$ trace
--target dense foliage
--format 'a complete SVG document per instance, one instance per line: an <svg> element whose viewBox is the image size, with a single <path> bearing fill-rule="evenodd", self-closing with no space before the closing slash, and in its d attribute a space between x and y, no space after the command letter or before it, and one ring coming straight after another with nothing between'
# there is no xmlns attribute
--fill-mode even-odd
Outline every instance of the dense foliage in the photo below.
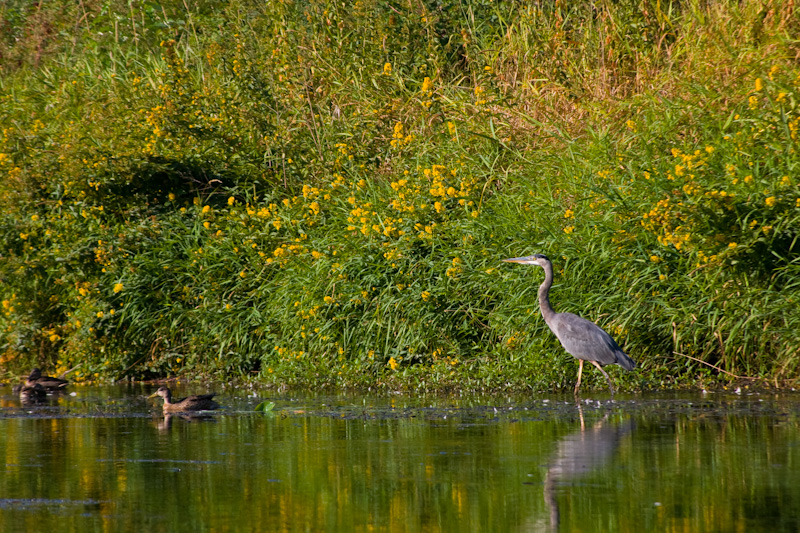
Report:
<svg viewBox="0 0 800 533"><path fill-rule="evenodd" d="M641 1L578 3L472 0L464 2L179 2L162 4L117 0L35 3L13 0L0 7L4 37L0 41L0 300L0 360L8 373L39 365L79 380L195 374L249 377L289 385L487 389L568 387L576 368L539 317L535 294L541 270L501 264L501 258L539 252L553 258L557 277L551 298L557 310L581 313L609 330L641 365L635 373L614 372L615 381L630 389L758 376L776 384L797 377L800 345L800 207L798 135L800 124L800 22L793 3L709 3ZM591 371L590 385L605 383Z"/></svg>

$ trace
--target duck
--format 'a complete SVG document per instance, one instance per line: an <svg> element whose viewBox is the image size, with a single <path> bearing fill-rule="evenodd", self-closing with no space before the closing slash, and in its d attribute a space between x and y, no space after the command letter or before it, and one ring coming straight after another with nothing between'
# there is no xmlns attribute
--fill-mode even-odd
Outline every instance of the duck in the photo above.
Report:
<svg viewBox="0 0 800 533"><path fill-rule="evenodd" d="M46 399L47 391L43 386L35 382L33 385L22 385L19 389L19 396L22 404L30 404L42 402Z"/></svg>
<svg viewBox="0 0 800 533"><path fill-rule="evenodd" d="M164 401L163 409L164 413L174 413L190 411L197 411L214 410L221 406L213 400L214 393L202 395L195 395L173 401L171 390L165 386L161 386L149 398L160 396Z"/></svg>
<svg viewBox="0 0 800 533"><path fill-rule="evenodd" d="M29 375L25 383L25 387L32 387L37 384L44 388L47 391L56 391L64 389L69 383L69 381L54 377L42 375L40 368L34 368Z"/></svg>

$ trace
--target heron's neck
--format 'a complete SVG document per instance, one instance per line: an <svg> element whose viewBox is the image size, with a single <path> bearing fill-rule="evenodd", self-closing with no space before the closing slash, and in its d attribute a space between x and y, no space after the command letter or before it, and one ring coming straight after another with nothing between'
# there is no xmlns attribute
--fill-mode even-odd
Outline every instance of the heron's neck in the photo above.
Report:
<svg viewBox="0 0 800 533"><path fill-rule="evenodd" d="M554 317L555 313L549 301L549 291L552 285L553 279L553 272L552 265L547 264L543 266L545 274L545 278L538 290L538 295L541 312L545 322L549 324Z"/></svg>

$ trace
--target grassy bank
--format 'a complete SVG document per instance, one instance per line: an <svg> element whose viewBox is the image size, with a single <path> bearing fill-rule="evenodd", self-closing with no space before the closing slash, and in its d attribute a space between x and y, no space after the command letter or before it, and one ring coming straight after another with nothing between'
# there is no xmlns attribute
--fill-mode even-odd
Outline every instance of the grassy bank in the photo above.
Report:
<svg viewBox="0 0 800 533"><path fill-rule="evenodd" d="M501 258L540 252L554 260L557 280L550 298L557 309L590 317L611 332L641 366L635 373L612 372L616 382L627 389L726 382L737 377L757 377L779 386L797 378L800 344L798 139L800 84L798 15L790 1L771 4L628 2L562 6L558 3L468 1L447 3L219 2L176 3L155 11L149 3L101 2L6 3L0 66L0 200L0 342L5 372L18 372L35 364L78 380L140 378L185 374L251 378L289 386L493 390L570 388L577 368L539 317L535 296L541 270L501 264ZM604 379L590 371L587 386L604 387Z"/></svg>

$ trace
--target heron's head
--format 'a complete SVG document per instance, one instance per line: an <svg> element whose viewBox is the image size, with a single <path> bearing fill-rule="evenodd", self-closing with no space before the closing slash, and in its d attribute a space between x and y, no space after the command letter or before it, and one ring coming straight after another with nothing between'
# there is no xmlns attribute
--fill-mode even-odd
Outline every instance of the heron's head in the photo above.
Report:
<svg viewBox="0 0 800 533"><path fill-rule="evenodd" d="M530 265L535 265L543 267L547 264L550 265L550 261L545 255L541 254L533 254L533 255L515 258L503 259L504 262L509 262Z"/></svg>

